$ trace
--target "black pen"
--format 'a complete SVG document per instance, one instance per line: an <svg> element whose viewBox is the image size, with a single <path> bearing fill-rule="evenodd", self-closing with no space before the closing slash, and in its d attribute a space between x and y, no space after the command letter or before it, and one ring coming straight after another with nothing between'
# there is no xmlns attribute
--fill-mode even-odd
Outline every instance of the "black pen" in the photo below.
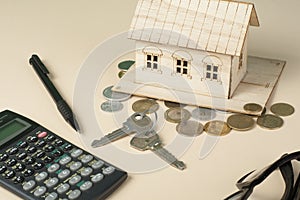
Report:
<svg viewBox="0 0 300 200"><path fill-rule="evenodd" d="M29 60L30 65L32 65L34 69L38 76L41 80L53 99L56 104L58 109L65 120L66 121L78 132L79 132L79 126L71 109L69 106L62 97L51 81L48 76L49 72L45 66L37 55L32 55L32 56Z"/></svg>

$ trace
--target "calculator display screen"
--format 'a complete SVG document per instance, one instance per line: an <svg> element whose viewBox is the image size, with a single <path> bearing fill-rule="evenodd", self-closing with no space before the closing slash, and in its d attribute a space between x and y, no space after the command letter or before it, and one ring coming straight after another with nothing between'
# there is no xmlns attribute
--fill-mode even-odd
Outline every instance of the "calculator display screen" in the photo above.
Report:
<svg viewBox="0 0 300 200"><path fill-rule="evenodd" d="M0 145L4 144L5 143L15 137L22 133L25 130L30 127L30 124L18 118L15 119L7 123L0 127Z"/></svg>

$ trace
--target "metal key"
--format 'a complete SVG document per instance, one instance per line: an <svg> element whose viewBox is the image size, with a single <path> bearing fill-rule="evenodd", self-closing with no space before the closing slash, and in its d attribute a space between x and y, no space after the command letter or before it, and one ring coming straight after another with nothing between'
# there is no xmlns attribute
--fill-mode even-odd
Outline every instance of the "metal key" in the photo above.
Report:
<svg viewBox="0 0 300 200"><path fill-rule="evenodd" d="M186 166L184 162L180 161L174 156L166 149L163 147L160 139L158 135L153 131L152 131L147 135L139 134L132 138L131 142L130 140L130 145L138 150L143 151L150 150L160 157L162 159L172 166L180 170L185 170Z"/></svg>
<svg viewBox="0 0 300 200"><path fill-rule="evenodd" d="M123 127L106 135L98 140L94 140L92 143L92 147L100 147L120 139L130 134L136 133L141 134L146 134L150 130L152 129L154 125L150 117L149 118L146 114L140 113L135 113L129 117L123 124Z"/></svg>

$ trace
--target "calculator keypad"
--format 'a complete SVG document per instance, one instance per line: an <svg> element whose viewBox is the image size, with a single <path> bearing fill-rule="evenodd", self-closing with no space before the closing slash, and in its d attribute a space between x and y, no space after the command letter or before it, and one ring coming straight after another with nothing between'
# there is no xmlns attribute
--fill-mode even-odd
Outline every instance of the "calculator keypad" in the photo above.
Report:
<svg viewBox="0 0 300 200"><path fill-rule="evenodd" d="M103 161L69 143L53 134L40 130L26 137L15 145L0 153L0 176L1 176L19 186L25 191L30 193L37 199L55 200L56 199L80 199L84 192L87 192L93 188L96 184L100 182L115 171L114 167L110 166Z"/></svg>

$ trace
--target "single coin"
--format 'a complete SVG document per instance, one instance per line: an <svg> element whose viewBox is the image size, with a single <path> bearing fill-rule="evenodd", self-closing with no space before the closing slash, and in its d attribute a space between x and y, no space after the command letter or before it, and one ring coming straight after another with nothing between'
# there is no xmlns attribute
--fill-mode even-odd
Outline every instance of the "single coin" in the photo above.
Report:
<svg viewBox="0 0 300 200"><path fill-rule="evenodd" d="M101 104L101 110L105 111L106 112L117 112L123 109L123 107L124 107L122 103L115 101L107 101Z"/></svg>
<svg viewBox="0 0 300 200"><path fill-rule="evenodd" d="M245 105L244 106L244 110L251 113L258 113L262 111L263 109L264 108L260 105L255 103L249 103Z"/></svg>
<svg viewBox="0 0 300 200"><path fill-rule="evenodd" d="M255 124L255 122L253 118L247 115L239 114L233 114L235 115L231 115L227 120L227 123L229 127L235 130L240 131L245 131L249 130L253 128Z"/></svg>
<svg viewBox="0 0 300 200"><path fill-rule="evenodd" d="M199 122L193 121L187 120L189 121L183 121L179 123L176 127L176 131L180 134L189 137L196 137L202 134L203 132L203 125Z"/></svg>
<svg viewBox="0 0 300 200"><path fill-rule="evenodd" d="M168 101L164 101L165 106L169 108L173 108L184 107L187 105L179 103L175 102Z"/></svg>
<svg viewBox="0 0 300 200"><path fill-rule="evenodd" d="M282 116L284 117L292 115L295 111L294 107L288 104L284 103L278 103L271 106L271 112L275 114L276 115Z"/></svg>
<svg viewBox="0 0 300 200"><path fill-rule="evenodd" d="M131 96L132 95L124 93L112 91L113 86L110 86L106 88L103 91L103 95L107 100L112 101L119 101L119 102L128 100Z"/></svg>
<svg viewBox="0 0 300 200"><path fill-rule="evenodd" d="M257 122L257 124L263 128L264 128L272 130L277 129L282 127L284 123L283 119L278 116L269 114L268 114L258 117Z"/></svg>
<svg viewBox="0 0 300 200"><path fill-rule="evenodd" d="M125 71L129 70L131 66L136 62L132 60L127 60L122 62L121 62L118 64L118 68L121 70Z"/></svg>
<svg viewBox="0 0 300 200"><path fill-rule="evenodd" d="M121 78L126 74L126 71L122 71L124 70L120 71L118 74L118 77Z"/></svg>
<svg viewBox="0 0 300 200"><path fill-rule="evenodd" d="M230 133L231 129L226 122L215 120L217 121L211 121L205 124L204 129L208 134L215 136L224 136Z"/></svg>
<svg viewBox="0 0 300 200"><path fill-rule="evenodd" d="M139 100L133 103L132 108L134 112L139 113L143 113L150 114L155 112L159 109L159 105L155 100L151 99L141 99L143 100Z"/></svg>
<svg viewBox="0 0 300 200"><path fill-rule="evenodd" d="M185 109L181 108L171 108L167 110L164 115L165 119L169 122L174 123L180 123L182 121L188 121L186 120L190 119L191 115L189 111Z"/></svg>
<svg viewBox="0 0 300 200"><path fill-rule="evenodd" d="M197 108L192 111L192 118L196 119L197 120L205 121L214 120L212 119L216 118L216 110L205 108L201 108L199 107Z"/></svg>

